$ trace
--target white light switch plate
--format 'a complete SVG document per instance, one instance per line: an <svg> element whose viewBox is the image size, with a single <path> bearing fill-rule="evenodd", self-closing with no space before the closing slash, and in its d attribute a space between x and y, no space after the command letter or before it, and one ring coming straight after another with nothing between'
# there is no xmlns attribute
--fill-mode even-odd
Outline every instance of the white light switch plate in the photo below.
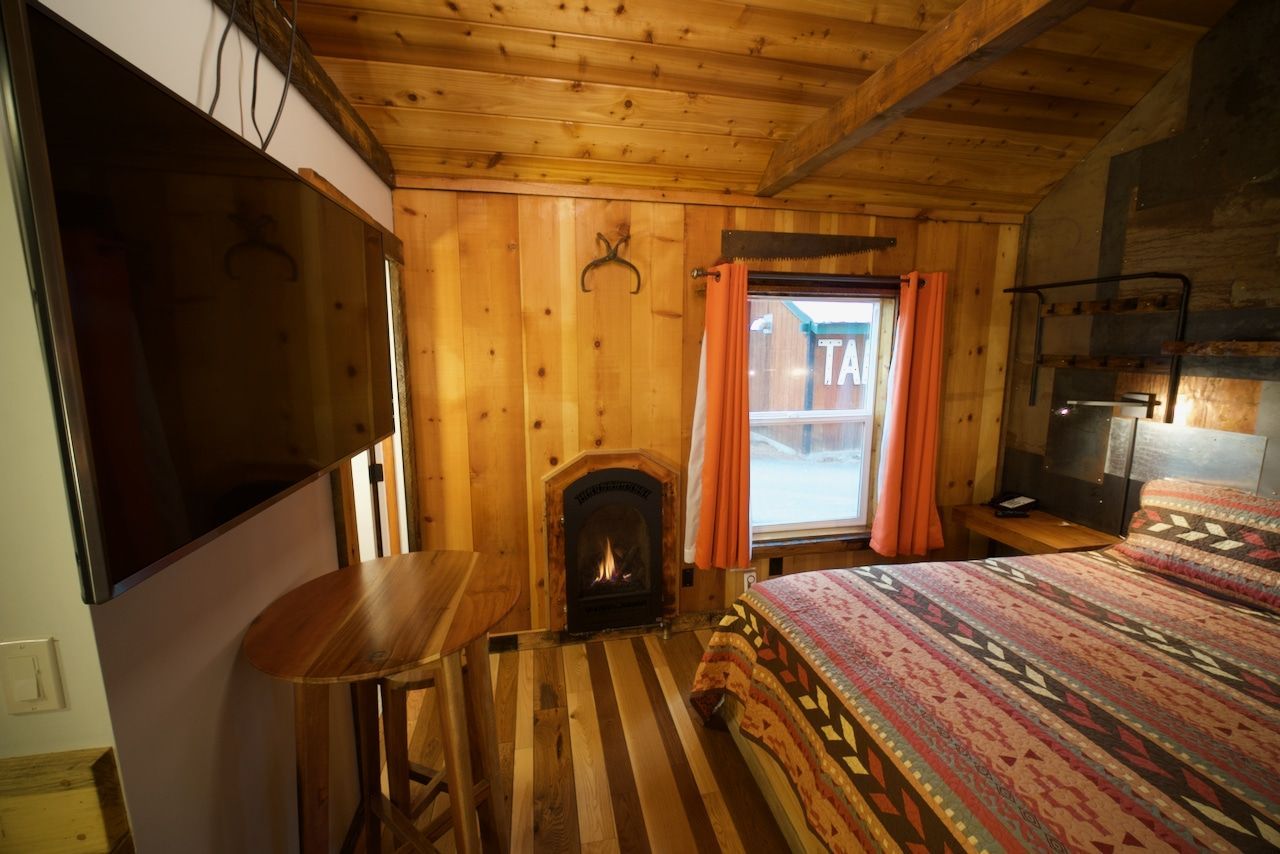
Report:
<svg viewBox="0 0 1280 854"><path fill-rule="evenodd" d="M53 638L1 642L0 647L0 678L3 682L6 709L10 715L61 709L65 708L60 675Z"/></svg>

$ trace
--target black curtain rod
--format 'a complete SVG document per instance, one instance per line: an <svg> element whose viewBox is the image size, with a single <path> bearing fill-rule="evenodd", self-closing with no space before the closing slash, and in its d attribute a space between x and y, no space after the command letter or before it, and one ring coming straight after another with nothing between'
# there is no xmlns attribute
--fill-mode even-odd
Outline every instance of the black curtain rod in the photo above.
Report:
<svg viewBox="0 0 1280 854"><path fill-rule="evenodd" d="M883 276L757 271L748 271L748 284L798 283L841 286L856 286L866 288L884 290L898 290L901 286L901 276ZM691 271L692 278L714 277L718 282L720 276L719 271L696 268Z"/></svg>

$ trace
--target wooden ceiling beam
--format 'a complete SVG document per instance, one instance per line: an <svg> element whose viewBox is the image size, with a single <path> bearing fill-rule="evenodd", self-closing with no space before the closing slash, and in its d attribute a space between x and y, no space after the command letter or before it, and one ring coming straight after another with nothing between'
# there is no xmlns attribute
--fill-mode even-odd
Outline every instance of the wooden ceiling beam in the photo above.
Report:
<svg viewBox="0 0 1280 854"><path fill-rule="evenodd" d="M643 163L585 162L581 159L523 154L504 154L495 157L493 152L440 148L403 148L392 145L389 149L396 164L398 185L405 186L406 175L460 177L592 186L661 188L672 191L703 191L726 195L752 194L756 172ZM871 204L981 212L1026 213L1039 201L1040 193L1004 190L985 186L954 186L900 177L886 177L867 169L853 179L833 178L801 183L785 192L787 199L838 205Z"/></svg>
<svg viewBox="0 0 1280 854"><path fill-rule="evenodd" d="M686 132L742 136L776 140L789 136L824 114L824 106L663 89L527 75L518 76L463 69L329 58L322 59L333 78L357 107L397 107L528 118L540 118Z"/></svg>
<svg viewBox="0 0 1280 854"><path fill-rule="evenodd" d="M538 155L576 159L587 174L601 162L653 164L694 168L722 168L757 173L771 153L773 143L767 139L672 132L653 129L505 116L499 119L486 115L384 107L363 107L361 112L387 146L394 148L439 147L497 151L498 158L507 154Z"/></svg>
<svg viewBox="0 0 1280 854"><path fill-rule="evenodd" d="M371 130L316 59L303 38L298 38L295 45L291 81L292 85L388 187L394 186L394 174L390 156ZM281 12L271 4L213 0L225 14L233 15L236 26L252 40L255 33L254 10L263 10L257 15L256 30L260 35L262 52L284 75L288 64L292 28Z"/></svg>
<svg viewBox="0 0 1280 854"><path fill-rule="evenodd" d="M770 139L788 138L824 114L824 110L857 88L834 81L822 105L701 91L682 91L639 85L587 82L576 78L502 74L496 72L325 56L321 61L348 98L360 107L397 107L563 120ZM1128 112L1128 107L1100 102L988 89L965 84L955 88L912 114L912 118L954 127L956 133L998 147L1006 136L1037 140L1036 144L1067 148L1070 139L1089 148Z"/></svg>
<svg viewBox="0 0 1280 854"><path fill-rule="evenodd" d="M591 184L547 183L498 179L405 174L397 176L397 188L448 191L633 201L804 212L848 214L913 219L1006 224L1021 224L1025 218L1022 213L993 212L925 207L898 206L833 200L762 198L753 195L659 187L600 186Z"/></svg>
<svg viewBox="0 0 1280 854"><path fill-rule="evenodd" d="M826 115L777 148L766 167L757 194L769 197L797 183L918 107L925 104L1083 8L1088 0L969 0L865 81L855 92L832 107Z"/></svg>
<svg viewBox="0 0 1280 854"><path fill-rule="evenodd" d="M756 176L767 161L772 147L767 140L654 130L512 117L497 121L485 115L373 107L360 110L387 146L398 151L422 148L488 152L484 159L497 163L510 156L556 157L574 165L575 172L588 178L602 170L652 166L683 170L720 170ZM1057 180L1074 162L1065 158L994 156L979 145L967 150L959 145L922 145L917 139L905 138L898 144L891 140L862 147L823 170L822 178L837 177L871 181L904 180L971 192L993 190L1023 193L1042 192L1046 181Z"/></svg>

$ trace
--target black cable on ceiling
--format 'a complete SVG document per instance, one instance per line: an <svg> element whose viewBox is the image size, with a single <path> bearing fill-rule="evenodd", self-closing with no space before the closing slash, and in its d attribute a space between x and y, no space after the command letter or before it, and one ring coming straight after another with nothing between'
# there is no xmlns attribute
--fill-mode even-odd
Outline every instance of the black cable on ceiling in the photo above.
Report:
<svg viewBox="0 0 1280 854"><path fill-rule="evenodd" d="M262 50L261 43L261 32L256 10L256 0L248 0L248 7L254 30L255 50L252 80L250 112L252 124L258 136L261 150L266 151L280 123L291 85L292 71L296 54L297 30L297 0L292 0L292 14L289 20L290 38L288 55L281 94L271 126L264 137L256 119L256 107L259 67ZM220 96L222 69L222 61L225 45L234 21L238 0L232 0L226 24L220 38L216 55L215 90L206 115L212 116ZM283 11L276 0L276 7L283 17Z"/></svg>
<svg viewBox="0 0 1280 854"><path fill-rule="evenodd" d="M253 26L255 42L255 53L253 66L250 109L251 123L258 137L261 148L265 149L265 140L256 120L256 102L258 89L259 64L261 56L261 34L256 11L256 0L249 0L248 6Z"/></svg>
<svg viewBox="0 0 1280 854"><path fill-rule="evenodd" d="M223 54L226 42L233 24L238 0L232 0L225 27L220 38L216 54L215 75L215 86L211 102L207 111L207 115L212 117L220 95Z"/></svg>
<svg viewBox="0 0 1280 854"><path fill-rule="evenodd" d="M275 133L281 118L291 83L292 70L294 62L297 36L297 0L292 0L292 15L290 21L290 43L282 92L272 124L262 144L263 152L267 149Z"/></svg>

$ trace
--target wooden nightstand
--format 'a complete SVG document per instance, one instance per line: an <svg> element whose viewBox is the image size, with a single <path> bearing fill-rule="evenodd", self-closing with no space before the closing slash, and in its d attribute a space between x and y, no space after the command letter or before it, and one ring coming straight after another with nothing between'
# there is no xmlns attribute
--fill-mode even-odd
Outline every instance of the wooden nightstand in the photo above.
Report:
<svg viewBox="0 0 1280 854"><path fill-rule="evenodd" d="M1005 544L1025 553L1034 554L1079 551L1105 547L1121 542L1122 538L1063 520L1041 511L1033 510L1024 518L1010 517L996 518L994 508L987 505L964 505L952 508L953 518L971 531Z"/></svg>

